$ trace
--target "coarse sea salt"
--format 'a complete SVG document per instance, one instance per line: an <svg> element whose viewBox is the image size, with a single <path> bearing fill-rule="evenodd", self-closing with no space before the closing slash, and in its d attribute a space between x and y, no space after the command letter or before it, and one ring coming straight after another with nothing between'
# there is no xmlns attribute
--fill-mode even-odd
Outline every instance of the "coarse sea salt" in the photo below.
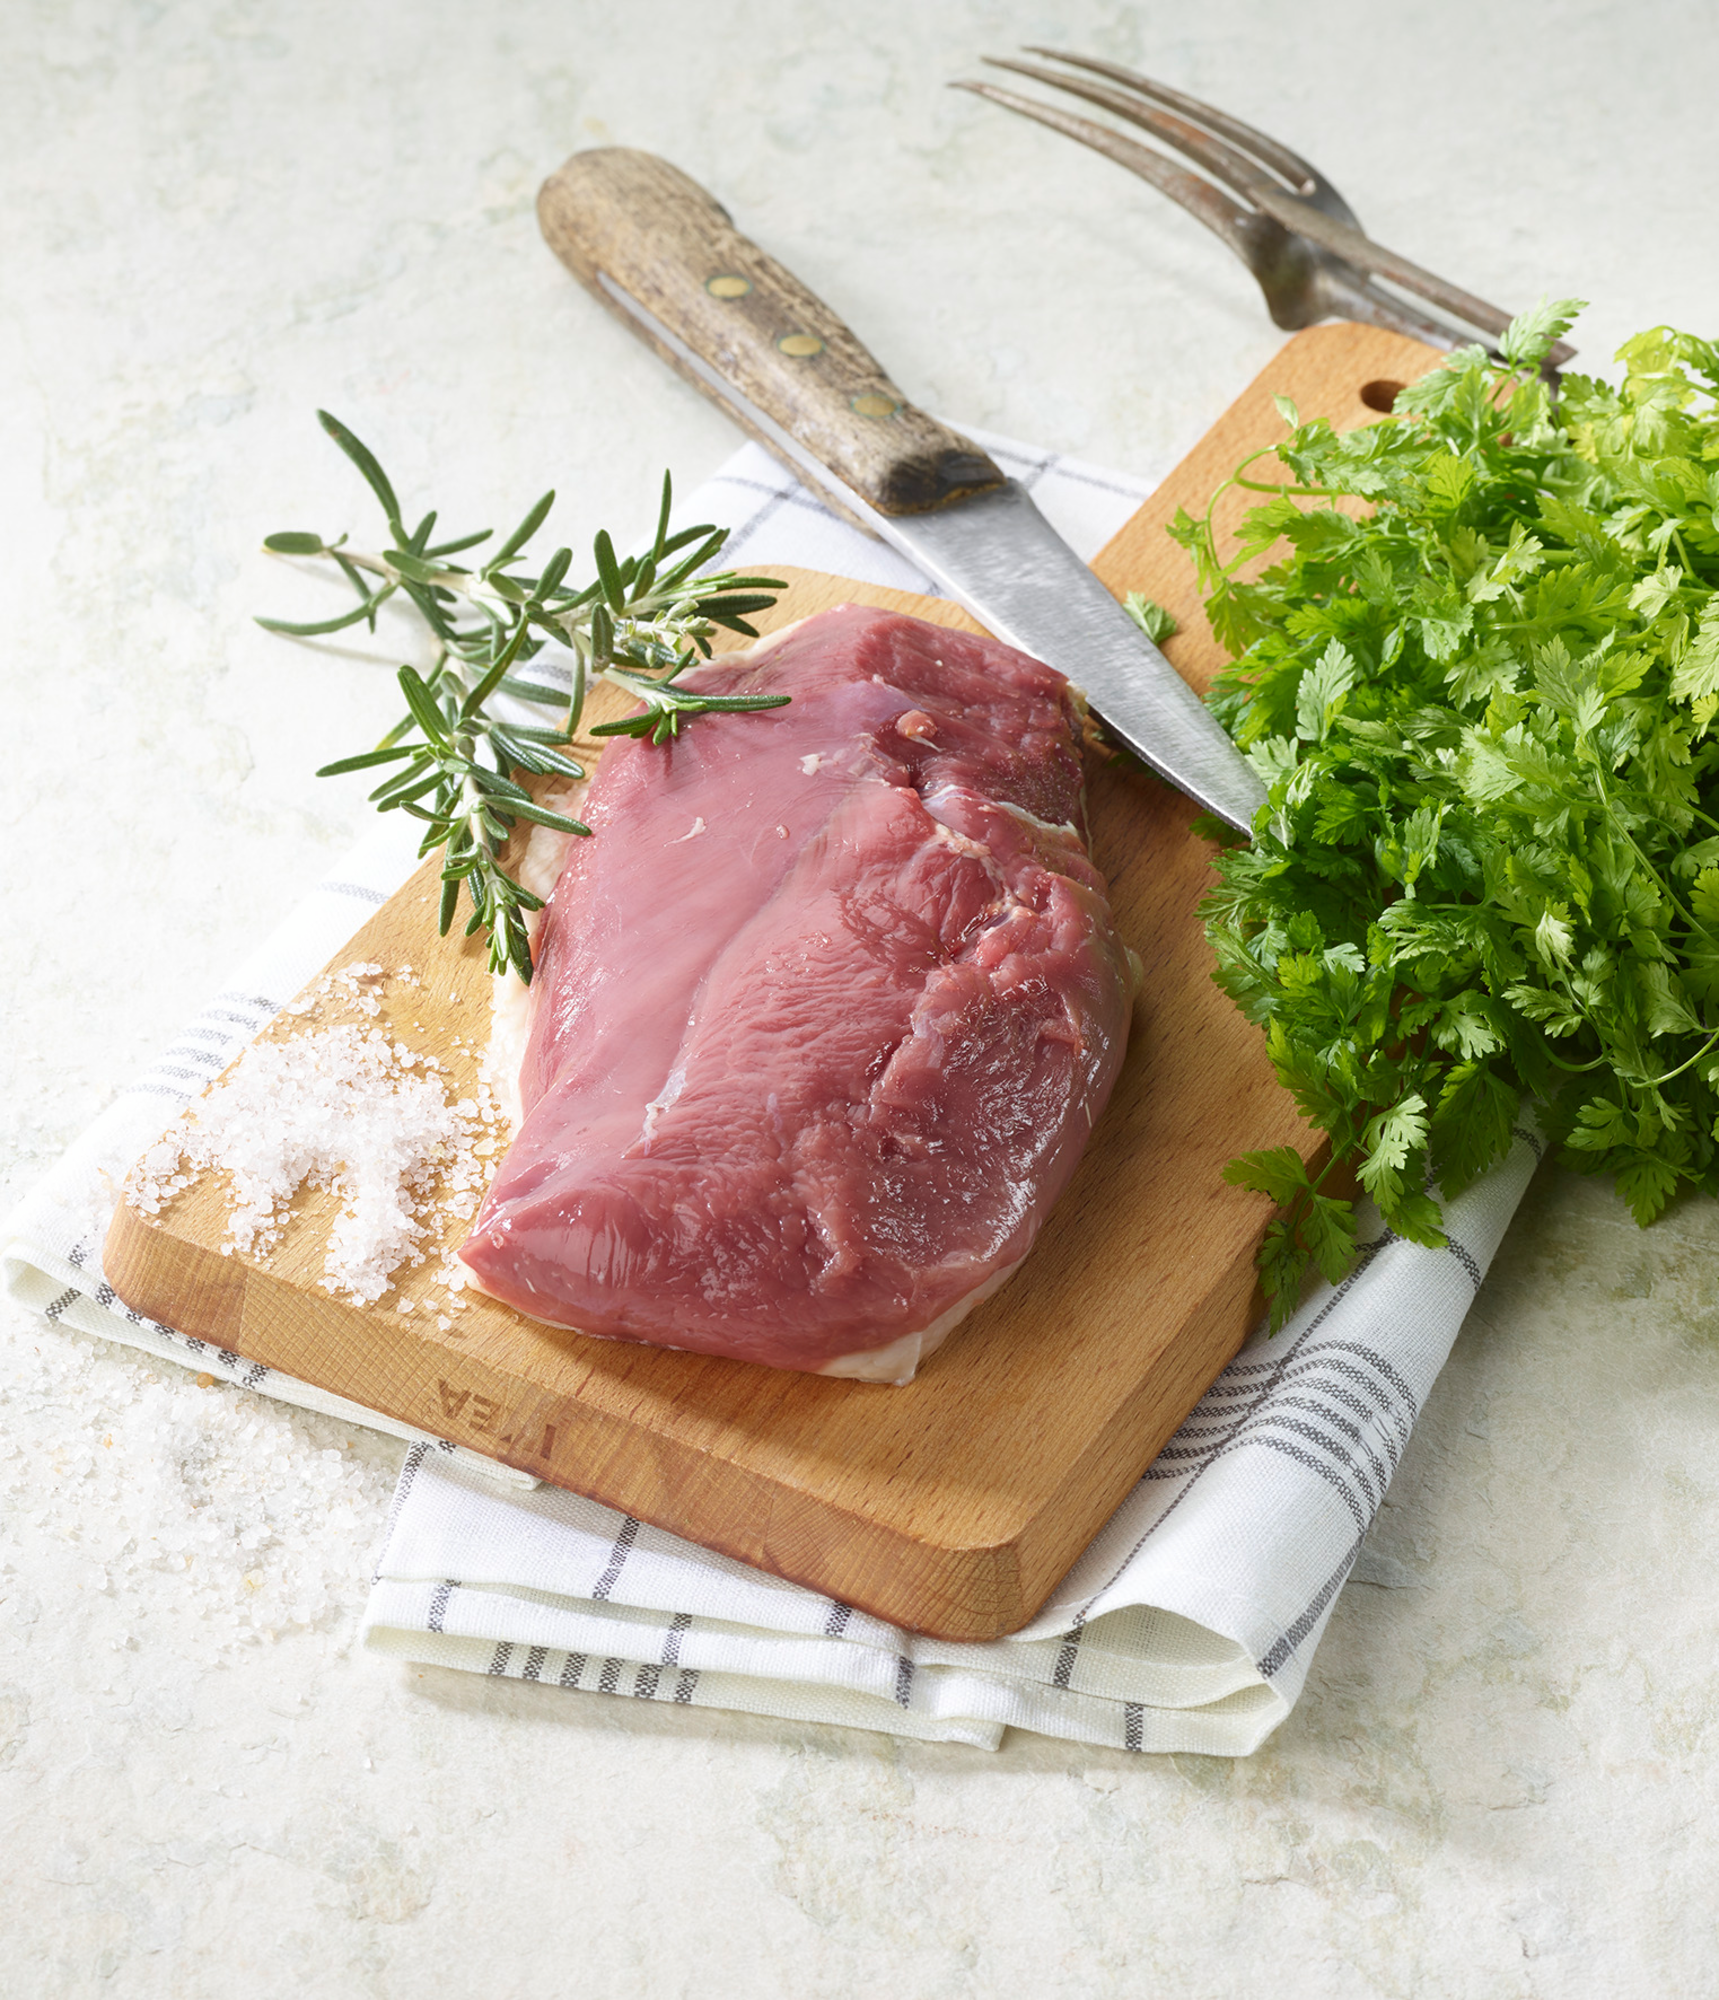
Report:
<svg viewBox="0 0 1719 2000"><path fill-rule="evenodd" d="M313 1650L333 1660L352 1649L352 1579L372 1572L402 1449L392 1439L216 1381L64 1328L62 1338L43 1340L19 1314L0 1324L0 1376L8 1385L7 1424L0 1436L0 1518L9 1528L0 1562L5 1630L15 1654L28 1640L33 1660L57 1684L72 1686L98 1656L142 1697L138 1713L171 1696L203 1725L222 1696L197 1670L230 1663L248 1648L317 1634ZM68 1595L76 1615L29 1624L33 1605ZM28 1532L28 1512L51 1490L50 1518ZM163 1752L181 1738L161 1734Z"/></svg>
<svg viewBox="0 0 1719 2000"><path fill-rule="evenodd" d="M380 1012L381 996L380 989L388 976L380 964L364 962L352 964L322 975L285 1010L290 1016L301 1017L320 1014L326 1001L332 998L347 1008L373 1018ZM396 980L416 986L421 983L410 966L398 969Z"/></svg>
<svg viewBox="0 0 1719 2000"><path fill-rule="evenodd" d="M499 1114L487 1086L451 1103L436 1058L400 1047L381 1027L347 1024L312 1029L288 1041L255 1043L184 1119L141 1158L127 1186L127 1197L143 1214L157 1214L204 1169L225 1169L232 1179L224 1254L271 1251L282 1239L293 1197L305 1184L331 1189L341 1202L326 1252L322 1287L359 1305L381 1299L400 1267L420 1262L437 1213L469 1219L487 1182ZM381 967L362 966L325 982L370 1014Z"/></svg>

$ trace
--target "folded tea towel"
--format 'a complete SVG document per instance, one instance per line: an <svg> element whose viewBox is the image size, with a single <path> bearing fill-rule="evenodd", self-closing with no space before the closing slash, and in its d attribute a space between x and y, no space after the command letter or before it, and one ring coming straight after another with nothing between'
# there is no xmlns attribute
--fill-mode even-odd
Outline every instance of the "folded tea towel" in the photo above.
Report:
<svg viewBox="0 0 1719 2000"><path fill-rule="evenodd" d="M1257 1747L1294 1705L1315 1648L1416 1420L1538 1157L1538 1142L1524 1127L1507 1161L1447 1206L1450 1248L1427 1251L1377 1230L1358 1270L1336 1288L1323 1287L1274 1340L1255 1339L1218 1379L1028 1628L987 1645L920 1638L554 1487L505 1495L472 1469L416 1447L409 1453L364 1627L369 1645L423 1662L640 1698L847 1724L995 1748L1007 1726L1119 1749L1243 1755Z"/></svg>
<svg viewBox="0 0 1719 2000"><path fill-rule="evenodd" d="M983 1646L928 1640L686 1542L127 1311L101 1276L100 1249L121 1177L155 1135L308 981L412 869L416 827L385 821L228 980L151 1069L122 1093L0 1229L0 1271L9 1290L53 1319L252 1389L412 1440L363 1626L371 1647L426 1662L634 1698L833 1722L995 1748L1008 1726L1124 1749L1247 1754L1285 1717L1412 1428L1538 1157L1539 1142L1525 1127L1506 1162L1448 1206L1449 1249L1426 1251L1376 1230L1358 1268L1340 1287L1322 1289L1274 1341L1254 1340L1219 1379L1030 1626ZM723 562L743 567L783 561L906 589L929 588L905 559L836 518L758 447L745 446L680 511L731 528ZM1150 490L1136 480L980 435L1078 551L1094 554Z"/></svg>

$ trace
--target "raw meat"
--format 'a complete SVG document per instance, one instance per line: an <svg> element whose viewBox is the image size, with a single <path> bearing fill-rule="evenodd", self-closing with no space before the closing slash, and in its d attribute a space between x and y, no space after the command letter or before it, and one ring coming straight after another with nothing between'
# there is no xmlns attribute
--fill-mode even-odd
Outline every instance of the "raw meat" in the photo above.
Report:
<svg viewBox="0 0 1719 2000"><path fill-rule="evenodd" d="M778 641L686 677L710 692L785 690L792 705L762 714L701 717L663 748L624 739L607 751L581 811L596 837L573 841L538 937L530 1033L519 1081L524 1120L462 1254L483 1288L537 1318L582 1330L783 1367L907 1379L920 1354L1019 1263L1076 1164L1121 1063L1131 1002L1130 964L1084 841L1079 706L1062 675L999 643L882 611L847 605L807 620Z"/></svg>

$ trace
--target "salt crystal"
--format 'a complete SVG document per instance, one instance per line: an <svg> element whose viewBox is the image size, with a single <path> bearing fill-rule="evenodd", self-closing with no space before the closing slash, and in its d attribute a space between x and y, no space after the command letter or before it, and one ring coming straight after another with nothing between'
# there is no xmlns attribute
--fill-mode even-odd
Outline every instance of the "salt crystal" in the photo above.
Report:
<svg viewBox="0 0 1719 2000"><path fill-rule="evenodd" d="M449 1185L455 1214L472 1214L486 1175L472 1148L487 1135L473 1099L451 1106L441 1085L378 1028L343 1025L306 1032L291 1041L255 1043L172 1132L145 1155L128 1186L128 1197L144 1213L155 1214L190 1178L179 1169L225 1168L232 1180L225 1252L268 1252L282 1239L292 1198L305 1183L334 1190L342 1206L330 1234L322 1285L360 1305L380 1299L401 1265L420 1261L439 1183ZM381 967L359 965L331 977L356 994L383 976Z"/></svg>

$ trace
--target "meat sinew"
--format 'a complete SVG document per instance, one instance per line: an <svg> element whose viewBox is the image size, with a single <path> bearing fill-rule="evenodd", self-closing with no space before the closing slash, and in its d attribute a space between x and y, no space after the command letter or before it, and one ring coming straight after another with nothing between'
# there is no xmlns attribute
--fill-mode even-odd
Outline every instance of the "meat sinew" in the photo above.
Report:
<svg viewBox="0 0 1719 2000"><path fill-rule="evenodd" d="M1115 935L1104 884L1084 848L1079 708L1063 676L1004 645L895 614L848 605L812 618L749 658L719 662L684 678L705 691L787 691L785 709L700 718L667 746L622 739L608 750L581 809L596 838L573 842L538 936L530 1032L520 1076L521 1125L462 1255L483 1288L534 1317L580 1330L785 1367L905 1381L923 1352L1015 1268L1071 1174L1120 1068L1130 1008L1129 956Z"/></svg>

